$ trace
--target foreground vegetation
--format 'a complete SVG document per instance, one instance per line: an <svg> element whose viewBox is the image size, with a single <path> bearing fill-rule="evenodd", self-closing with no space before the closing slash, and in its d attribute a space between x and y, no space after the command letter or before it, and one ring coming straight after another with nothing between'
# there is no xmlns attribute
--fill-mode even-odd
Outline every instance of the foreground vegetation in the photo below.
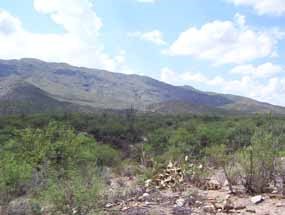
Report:
<svg viewBox="0 0 285 215"><path fill-rule="evenodd" d="M281 178L285 183L285 165L283 159L285 155L285 118L268 115L259 115L248 117L232 117L196 116L184 115L170 116L151 114L137 114L133 109L125 112L117 113L107 112L89 115L85 114L68 114L20 116L0 117L0 205L6 205L13 200L23 196L28 196L32 201L32 210L34 214L41 214L41 206L46 205L50 206L54 214L98 214L108 196L107 188L108 184L106 173L110 169L117 174L125 174L127 167L134 167L128 174L139 176L142 181L151 177L171 160L181 164L188 175L189 180L201 182L209 170L215 168L222 168L228 181L230 190L234 193L233 185L240 183L245 187L246 191L252 194L266 192L270 185L276 183L276 178ZM193 164L198 164L204 167L203 171L193 171ZM281 188L280 192L285 193Z"/></svg>

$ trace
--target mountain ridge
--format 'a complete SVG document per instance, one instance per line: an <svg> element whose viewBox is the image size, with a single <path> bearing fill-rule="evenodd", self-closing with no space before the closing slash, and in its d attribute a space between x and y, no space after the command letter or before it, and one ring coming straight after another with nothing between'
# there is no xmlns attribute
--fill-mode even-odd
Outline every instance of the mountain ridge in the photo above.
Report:
<svg viewBox="0 0 285 215"><path fill-rule="evenodd" d="M59 63L47 62L36 59L25 58L18 60L0 60L0 100L4 98L7 90L14 84L25 83L36 88L46 95L49 102L49 98L68 106L90 107L86 109L108 109L123 110L132 107L139 111L162 112L174 112L196 113L203 114L203 113L238 112L242 114L265 113L285 114L285 107L278 106L239 96L206 92L201 91L190 86L174 86L151 78L146 76L134 75L128 75L120 73L116 73L98 69L92 69L84 67L77 67L64 63ZM18 96L14 95L15 102ZM81 108L73 108L81 110Z"/></svg>

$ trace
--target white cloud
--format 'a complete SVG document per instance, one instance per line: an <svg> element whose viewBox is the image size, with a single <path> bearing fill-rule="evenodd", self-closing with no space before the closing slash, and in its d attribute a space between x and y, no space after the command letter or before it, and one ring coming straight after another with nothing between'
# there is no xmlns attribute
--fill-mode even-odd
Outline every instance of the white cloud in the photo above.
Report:
<svg viewBox="0 0 285 215"><path fill-rule="evenodd" d="M3 34L8 35L18 31L21 29L21 25L20 21L16 18L12 16L8 13L5 11L0 9L0 32Z"/></svg>
<svg viewBox="0 0 285 215"><path fill-rule="evenodd" d="M48 61L65 62L75 65L93 67L111 70L113 71L124 72L129 69L126 65L121 53L118 53L118 56L111 56L105 52L102 42L99 37L102 22L95 12L91 1L87 0L34 0L34 7L39 12L50 16L53 21L64 28L64 33L43 34L31 32L23 28L21 21L4 10L0 10L0 58L5 59L10 59L27 57L32 58L37 58Z"/></svg>
<svg viewBox="0 0 285 215"><path fill-rule="evenodd" d="M241 29L245 28L246 24L246 17L244 15L237 13L236 13L234 17L234 21Z"/></svg>
<svg viewBox="0 0 285 215"><path fill-rule="evenodd" d="M278 65L274 65L274 64L268 62L258 66L255 66L251 64L244 65L240 65L233 68L230 72L230 73L234 74L243 75L247 75L252 77L253 78L266 78L271 77L280 73L283 71L282 67Z"/></svg>
<svg viewBox="0 0 285 215"><path fill-rule="evenodd" d="M82 36L91 36L93 37L97 35L99 30L102 26L102 20L98 17L93 9L93 5L90 0L34 0L34 7L38 12L49 15L56 24L63 26L66 31L67 32Z"/></svg>
<svg viewBox="0 0 285 215"><path fill-rule="evenodd" d="M269 15L280 16L285 14L285 1L283 0L226 0L233 3L238 6L240 5L245 6L249 6L253 8L259 15Z"/></svg>
<svg viewBox="0 0 285 215"><path fill-rule="evenodd" d="M202 85L204 89L212 91L217 91L222 93L239 95L249 97L257 100L285 106L285 101L284 97L285 93L285 76L281 77L272 76L266 80L261 80L249 75L244 75L238 79L226 79L220 76L210 77L206 76L202 73L188 72L184 72L180 73L172 70L168 68L163 68L160 73L160 80L171 84L180 85L190 85L199 89Z"/></svg>
<svg viewBox="0 0 285 215"><path fill-rule="evenodd" d="M147 41L157 45L165 45L167 44L164 39L163 36L163 34L158 30L152 30L154 31L146 32L134 32L128 33L129 38L130 37L139 38L141 40Z"/></svg>
<svg viewBox="0 0 285 215"><path fill-rule="evenodd" d="M217 20L209 23L204 24L201 28L192 27L181 33L178 38L164 53L175 56L176 55L192 56L201 59L209 60L217 64L224 64L231 63L240 64L260 58L271 57L277 54L276 49L277 42L285 35L278 30L262 31L254 29L246 25L245 17L239 14L235 14L234 21L221 21Z"/></svg>
<svg viewBox="0 0 285 215"><path fill-rule="evenodd" d="M160 80L167 83L177 85L183 85L196 84L197 87L197 84L205 83L206 84L212 86L218 85L224 82L224 79L219 76L213 77L215 78L210 79L201 73L197 73L189 71L183 73L179 73L174 71L167 67L163 68L162 68L160 72Z"/></svg>

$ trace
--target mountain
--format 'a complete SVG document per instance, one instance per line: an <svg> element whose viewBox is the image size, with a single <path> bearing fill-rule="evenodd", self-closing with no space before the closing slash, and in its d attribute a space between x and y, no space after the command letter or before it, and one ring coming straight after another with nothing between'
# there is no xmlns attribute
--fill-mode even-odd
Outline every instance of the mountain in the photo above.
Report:
<svg viewBox="0 0 285 215"><path fill-rule="evenodd" d="M93 111L99 109L111 109L120 110L127 109L132 107L140 111L146 111L168 113L193 113L197 114L210 113L238 113L242 114L255 113L265 113L270 112L278 114L285 114L285 108L264 103L243 97L205 92L200 91L190 86L185 86L179 87L164 83L145 76L123 74L110 72L103 70L76 67L63 63L50 63L35 59L22 59L20 60L0 60L0 113L6 113L8 109L11 113L21 111L25 112L68 111ZM13 109L6 108L8 106L13 107Z"/></svg>
<svg viewBox="0 0 285 215"><path fill-rule="evenodd" d="M87 107L83 107L66 102L62 102L57 100L53 98L48 94L40 89L30 84L24 82L18 81L13 81L8 83L10 84L5 83L5 88L1 87L0 100L0 115L19 114L25 113L26 114L36 113L51 112L80 112L80 111L84 112L93 111Z"/></svg>

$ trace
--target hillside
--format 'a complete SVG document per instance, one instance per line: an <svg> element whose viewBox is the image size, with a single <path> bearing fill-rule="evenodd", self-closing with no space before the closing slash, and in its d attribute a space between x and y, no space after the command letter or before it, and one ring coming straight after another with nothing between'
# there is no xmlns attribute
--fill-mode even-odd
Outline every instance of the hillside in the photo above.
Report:
<svg viewBox="0 0 285 215"><path fill-rule="evenodd" d="M53 98L45 92L38 88L30 84L17 81L9 82L9 84L5 83L5 88L1 88L0 107L0 114L4 115L15 114L25 114L40 113L47 112L45 113L66 112L90 112L91 108L81 106L72 104L67 102L62 102L57 100Z"/></svg>
<svg viewBox="0 0 285 215"><path fill-rule="evenodd" d="M200 114L207 113L263 113L272 112L278 114L285 114L285 108L263 103L250 99L242 97L204 92L197 90L189 86L177 87L143 76L114 73L102 70L77 67L62 63L49 63L35 59L24 59L20 60L0 60L0 101L9 100L15 107L18 101L26 102L33 101L33 109L37 112L59 110L74 110L85 111L86 108L78 108L87 105L89 110L98 109L115 109L120 110L132 107L140 111L147 111L169 113L196 113ZM30 86L24 90L16 90L24 86ZM15 89L9 93L7 89ZM3 101L1 107L3 114Z"/></svg>

